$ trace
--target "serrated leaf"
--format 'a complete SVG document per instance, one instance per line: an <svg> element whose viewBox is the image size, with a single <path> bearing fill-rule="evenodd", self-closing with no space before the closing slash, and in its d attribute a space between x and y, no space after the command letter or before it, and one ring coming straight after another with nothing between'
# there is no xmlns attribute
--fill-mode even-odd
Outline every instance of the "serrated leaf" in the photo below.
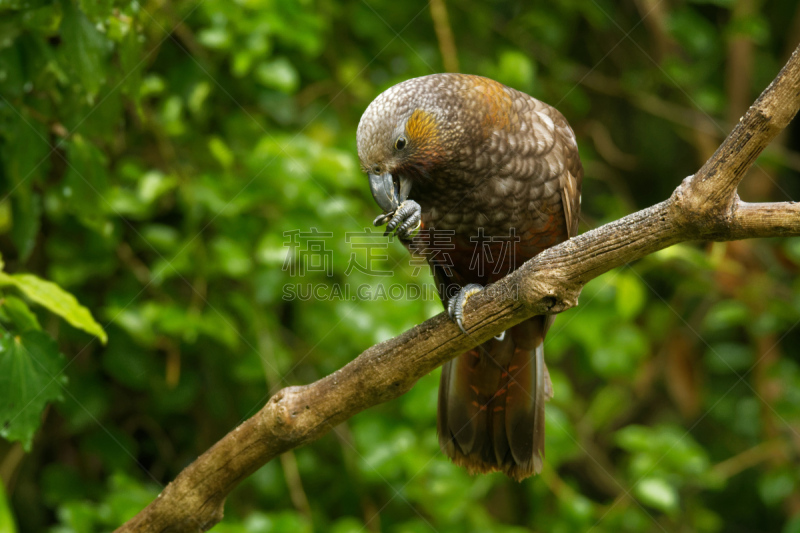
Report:
<svg viewBox="0 0 800 533"><path fill-rule="evenodd" d="M17 274L11 275L0 272L0 285L10 285L15 287L31 300L45 307L52 312L60 316L73 326L99 338L104 345L107 341L107 335L100 324L96 322L87 308L81 305L73 295L64 290L56 284L42 279L32 274Z"/></svg>
<svg viewBox="0 0 800 533"><path fill-rule="evenodd" d="M12 441L20 441L26 450L30 450L32 439L41 422L41 413L48 403L62 398L60 384L65 382L65 376L59 376L63 366L63 356L59 352L56 344L48 335L38 331L27 331L16 337L4 332L0 336L0 436Z"/></svg>

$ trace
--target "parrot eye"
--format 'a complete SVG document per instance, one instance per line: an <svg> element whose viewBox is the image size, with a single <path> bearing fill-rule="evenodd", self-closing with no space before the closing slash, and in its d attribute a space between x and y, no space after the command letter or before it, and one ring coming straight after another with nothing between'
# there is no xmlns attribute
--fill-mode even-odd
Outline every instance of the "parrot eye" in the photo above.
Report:
<svg viewBox="0 0 800 533"><path fill-rule="evenodd" d="M406 147L407 143L407 141L404 136L403 138L402 136L396 140L395 145L395 149L398 150L402 150Z"/></svg>

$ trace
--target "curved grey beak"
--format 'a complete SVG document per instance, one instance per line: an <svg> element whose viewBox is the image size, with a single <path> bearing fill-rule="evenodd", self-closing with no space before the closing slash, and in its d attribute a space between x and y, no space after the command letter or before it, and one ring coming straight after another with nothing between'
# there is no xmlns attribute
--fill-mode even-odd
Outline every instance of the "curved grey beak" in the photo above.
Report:
<svg viewBox="0 0 800 533"><path fill-rule="evenodd" d="M407 199L411 189L411 180L403 176L394 176L389 173L378 175L369 172L369 179L370 189L374 199L381 209L386 213L393 213L397 208L401 204Z"/></svg>
<svg viewBox="0 0 800 533"><path fill-rule="evenodd" d="M392 174L388 173L378 175L369 173L369 182L372 195L376 202L383 211L387 213L394 212L399 204L396 199Z"/></svg>

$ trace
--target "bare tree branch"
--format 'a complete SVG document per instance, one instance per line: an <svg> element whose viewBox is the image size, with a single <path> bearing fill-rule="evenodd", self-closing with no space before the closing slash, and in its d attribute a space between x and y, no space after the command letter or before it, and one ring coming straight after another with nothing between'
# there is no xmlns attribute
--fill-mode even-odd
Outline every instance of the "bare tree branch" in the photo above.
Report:
<svg viewBox="0 0 800 533"><path fill-rule="evenodd" d="M317 439L358 412L406 393L417 380L448 360L535 314L558 313L576 305L581 290L588 281L610 270L677 243L690 240L732 240L756 237L800 235L800 203L747 204L739 200L735 189L762 150L787 125L800 108L800 46L780 73L754 104L714 154L693 177L685 179L668 200L581 235L539 254L513 273L469 300L465 322L470 335L463 335L443 313L389 341L371 347L342 369L307 386L288 387L276 393L257 414L239 426L192 463L150 504L117 531L187 532L208 530L222 518L225 498L240 482L277 455Z"/></svg>

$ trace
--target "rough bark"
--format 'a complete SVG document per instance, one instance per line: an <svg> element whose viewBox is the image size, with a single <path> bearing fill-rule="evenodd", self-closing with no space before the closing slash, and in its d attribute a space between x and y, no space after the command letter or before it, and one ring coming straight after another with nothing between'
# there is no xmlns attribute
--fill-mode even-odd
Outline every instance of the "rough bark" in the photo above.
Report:
<svg viewBox="0 0 800 533"><path fill-rule="evenodd" d="M117 531L177 532L206 531L222 519L224 500L234 487L258 468L281 453L313 441L362 410L402 395L420 378L448 360L533 315L560 312L577 305L580 291L588 281L610 270L677 243L690 240L723 241L759 237L800 235L800 203L751 204L740 201L736 193L739 182L764 148L791 121L800 106L800 46L780 73L752 106L724 142L696 174L684 180L669 199L548 249L490 288L469 299L464 320L470 335L463 335L443 313L393 339L371 347L343 368L309 385L285 388L274 395L257 414L237 427L181 472L147 507Z"/></svg>

